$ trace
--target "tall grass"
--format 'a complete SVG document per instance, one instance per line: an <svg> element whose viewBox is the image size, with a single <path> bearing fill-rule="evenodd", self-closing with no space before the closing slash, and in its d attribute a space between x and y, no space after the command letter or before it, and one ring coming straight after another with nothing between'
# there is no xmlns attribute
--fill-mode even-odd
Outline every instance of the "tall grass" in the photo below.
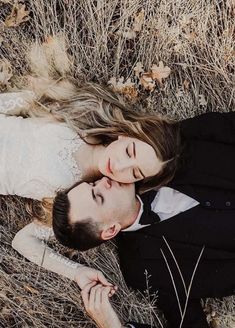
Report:
<svg viewBox="0 0 235 328"><path fill-rule="evenodd" d="M234 109L234 25L235 9L233 0L96 0L30 0L22 1L30 11L30 20L16 27L6 28L4 21L11 11L13 1L0 1L0 61L9 61L13 71L13 76L7 85L0 84L1 91L21 86L19 77L29 73L29 64L25 55L31 43L37 41L44 41L51 35L60 34L65 37L72 69L64 74L74 77L81 84L85 81L93 81L106 84L113 77L126 79L131 78L138 92L137 107L140 103L147 108L178 119L189 117L208 111L228 111ZM11 241L16 231L23 227L30 219L24 209L24 201L16 197L2 197L0 209L0 327L87 327L93 327L92 322L84 313L77 285L44 270L28 262L11 249ZM114 299L114 304L121 317L126 320L135 319L141 322L148 322L159 326L159 315L154 302L150 302L148 294L143 297L132 292L126 287L120 272L114 247L108 244L88 253L72 255L74 259L103 270L109 276L120 286L118 295ZM235 327L235 300L231 296L223 301L207 300L204 306L213 327L227 328ZM145 72L148 72L153 64L157 64L161 61L172 69L170 76L152 92L145 91L134 74L134 68L138 62L142 62ZM142 21L135 31L136 17L142 12Z"/></svg>

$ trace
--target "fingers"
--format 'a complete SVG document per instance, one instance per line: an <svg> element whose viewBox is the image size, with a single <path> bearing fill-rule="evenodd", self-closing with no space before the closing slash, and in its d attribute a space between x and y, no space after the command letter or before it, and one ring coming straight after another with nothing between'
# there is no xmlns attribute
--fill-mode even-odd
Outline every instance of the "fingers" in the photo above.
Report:
<svg viewBox="0 0 235 328"><path fill-rule="evenodd" d="M91 287L90 293L88 297L88 304L86 308L86 310L90 316L94 319L99 317L100 311L102 311L101 292L104 287L100 284L98 285L97 285L92 288Z"/></svg>
<svg viewBox="0 0 235 328"><path fill-rule="evenodd" d="M99 271L97 275L97 279L102 285L106 286L110 286L110 287L114 285L107 281L107 280L103 274L103 273Z"/></svg>
<svg viewBox="0 0 235 328"><path fill-rule="evenodd" d="M104 286L108 286L113 287L110 290L109 297L112 297L115 293L117 291L118 287L113 285L114 284L109 283L105 277L102 272L99 271L97 276L97 280Z"/></svg>
<svg viewBox="0 0 235 328"><path fill-rule="evenodd" d="M92 288L91 287L89 298L89 308L95 308L95 305L97 299L97 303L100 303L100 295L99 291L102 287L102 285L98 284L100 285L97 285Z"/></svg>
<svg viewBox="0 0 235 328"><path fill-rule="evenodd" d="M104 288L102 288L101 293L101 300L102 304L109 302L110 288L106 287Z"/></svg>
<svg viewBox="0 0 235 328"><path fill-rule="evenodd" d="M93 287L96 285L96 281L91 281L93 282L89 283L82 289L81 294L84 304L85 308L87 309L89 305L89 297L90 291L92 288Z"/></svg>
<svg viewBox="0 0 235 328"><path fill-rule="evenodd" d="M99 310L101 306L102 302L102 296L101 298L102 288L105 288L101 286L103 285L98 285L98 287L95 292L94 304L94 308L97 310Z"/></svg>
<svg viewBox="0 0 235 328"><path fill-rule="evenodd" d="M112 288L111 288L109 293L109 297L111 297L115 294L118 289L118 287L116 286L112 286Z"/></svg>

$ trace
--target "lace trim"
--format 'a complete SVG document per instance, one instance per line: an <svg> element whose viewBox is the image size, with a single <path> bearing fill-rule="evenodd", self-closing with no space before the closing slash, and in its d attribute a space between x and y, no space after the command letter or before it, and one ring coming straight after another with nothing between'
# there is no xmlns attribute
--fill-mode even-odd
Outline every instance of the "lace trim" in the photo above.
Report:
<svg viewBox="0 0 235 328"><path fill-rule="evenodd" d="M75 269L79 268L81 265L61 255L57 252L47 246L47 242L52 238L55 238L55 236L52 228L47 227L43 226L43 227L37 225L34 229L33 236L42 241L41 242L41 243L44 248L49 252L48 257L55 260L55 261L59 262L68 267ZM40 266L41 265L42 267L44 264L45 259L46 258L42 257Z"/></svg>
<svg viewBox="0 0 235 328"><path fill-rule="evenodd" d="M23 107L28 105L28 104L29 99L33 98L35 98L35 93L31 91L25 91L25 93L9 93L3 94L0 100L0 111L2 114L6 114L11 111L16 109L17 108L23 108ZM12 94L13 98L9 98ZM24 99L24 95L26 98L27 99ZM27 97L29 97L29 98L28 100Z"/></svg>
<svg viewBox="0 0 235 328"><path fill-rule="evenodd" d="M43 241L49 241L50 238L54 238L54 233L52 228L44 226L40 226L38 225L34 227L33 235L38 239L42 240Z"/></svg>
<svg viewBox="0 0 235 328"><path fill-rule="evenodd" d="M62 161L62 162L66 163L66 166L69 166L70 173L71 173L75 181L77 181L81 179L81 175L82 175L80 168L79 168L75 159L73 155L84 143L84 141L78 137L73 137L75 138L71 139L67 145L63 147L63 149L58 152L58 155Z"/></svg>

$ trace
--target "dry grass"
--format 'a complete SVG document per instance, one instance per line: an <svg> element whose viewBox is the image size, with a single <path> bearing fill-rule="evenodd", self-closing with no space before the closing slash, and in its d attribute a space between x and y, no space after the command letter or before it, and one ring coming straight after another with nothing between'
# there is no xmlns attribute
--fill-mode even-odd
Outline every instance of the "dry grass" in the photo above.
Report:
<svg viewBox="0 0 235 328"><path fill-rule="evenodd" d="M1 252L0 263L0 327L53 327L57 328L74 327L94 327L90 319L85 315L80 296L79 290L76 284L55 274L50 273L25 260L11 248L11 241L17 230L25 225L30 219L25 210L23 199L9 196L1 198L1 208L0 231L1 243L0 248ZM114 245L104 245L98 249L83 253L73 252L73 259L89 266L103 270L110 280L119 285L119 291L113 299L113 303L122 318L127 320L136 318L139 321L143 320L150 323L157 323L159 319L156 308L154 306L154 298L150 303L148 293L144 296L135 294L127 288L121 274L117 260ZM54 248L66 255L65 249L55 243ZM67 253L70 257L72 253Z"/></svg>
<svg viewBox="0 0 235 328"><path fill-rule="evenodd" d="M17 76L28 74L29 68L25 55L31 41L44 40L50 35L61 34L65 36L68 50L73 69L68 73L81 83L90 80L106 84L113 77L126 79L131 78L138 92L137 107L140 102L147 108L177 118L185 118L207 111L228 111L234 109L234 50L233 46L235 9L233 0L145 0L34 0L22 1L30 11L30 20L15 27L6 27L3 23L11 11L13 1L0 0L0 60L9 60L13 70L13 76L7 85L0 84L2 90L20 85ZM51 273L48 273L23 259L11 249L11 241L15 232L30 220L24 209L24 202L17 198L8 197L1 200L0 235L0 327L92 327L92 323L84 314L77 286ZM122 287L114 301L121 317L126 319L135 318L140 321L158 322L156 310L148 300L137 296L127 289L121 277L113 248L109 245L83 255L75 254L75 259L102 269ZM160 61L171 68L171 75L151 92L143 89L134 75L134 68L138 62L142 62L146 73L154 63L158 65ZM234 298L230 297L223 301L207 301L206 309L209 313L208 320L212 320L213 327L230 328L235 326ZM140 11L144 9L140 25L135 28L136 18ZM112 255L107 263L107 253Z"/></svg>

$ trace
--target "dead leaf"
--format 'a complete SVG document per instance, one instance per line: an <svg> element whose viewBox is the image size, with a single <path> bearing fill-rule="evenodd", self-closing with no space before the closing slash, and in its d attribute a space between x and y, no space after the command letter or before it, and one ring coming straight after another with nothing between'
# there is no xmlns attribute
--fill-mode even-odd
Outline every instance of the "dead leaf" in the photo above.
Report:
<svg viewBox="0 0 235 328"><path fill-rule="evenodd" d="M138 92L137 90L134 82L132 82L130 78L125 81L124 82L124 77L119 78L118 80L114 77L108 81L108 84L110 84L113 90L122 94L126 96L131 102L135 102L138 96Z"/></svg>
<svg viewBox="0 0 235 328"><path fill-rule="evenodd" d="M151 92L154 90L155 86L155 82L152 77L152 73L143 73L140 78L140 83L142 87L146 90L147 90Z"/></svg>
<svg viewBox="0 0 235 328"><path fill-rule="evenodd" d="M123 94L132 102L135 102L138 97L138 92L135 86L127 86L123 88L122 93Z"/></svg>
<svg viewBox="0 0 235 328"><path fill-rule="evenodd" d="M171 69L167 66L164 66L163 62L161 60L158 67L156 64L153 65L151 69L152 73L152 78L153 80L157 80L160 84L161 86L162 84L162 79L163 79L167 78L170 74L171 73Z"/></svg>
<svg viewBox="0 0 235 328"><path fill-rule="evenodd" d="M22 23L27 21L30 19L28 10L25 10L26 6L25 5L20 3L16 3L12 8L11 14L7 16L5 22L5 26L10 27L14 27L18 26Z"/></svg>
<svg viewBox="0 0 235 328"><path fill-rule="evenodd" d="M132 28L134 32L140 32L142 28L144 22L145 12L143 8L142 7L141 11L138 12L134 18L133 26Z"/></svg>
<svg viewBox="0 0 235 328"><path fill-rule="evenodd" d="M189 88L190 82L188 80L184 80L183 85L183 87L185 91L189 90Z"/></svg>
<svg viewBox="0 0 235 328"><path fill-rule="evenodd" d="M137 62L137 63L133 70L134 70L134 72L135 76L139 77L142 72L144 72L143 65L141 62Z"/></svg>
<svg viewBox="0 0 235 328"><path fill-rule="evenodd" d="M0 61L0 87L1 85L6 86L9 82L10 78L13 76L12 72L12 68L10 63L7 61Z"/></svg>
<svg viewBox="0 0 235 328"><path fill-rule="evenodd" d="M34 295L38 295L39 293L39 291L29 285L24 285L24 289Z"/></svg>

